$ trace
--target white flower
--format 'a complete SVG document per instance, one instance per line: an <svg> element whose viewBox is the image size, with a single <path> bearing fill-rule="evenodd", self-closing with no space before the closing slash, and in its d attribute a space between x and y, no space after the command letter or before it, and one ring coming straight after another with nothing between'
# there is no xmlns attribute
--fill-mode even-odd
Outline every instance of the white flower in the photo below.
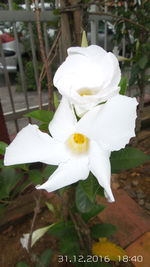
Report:
<svg viewBox="0 0 150 267"><path fill-rule="evenodd" d="M50 192L84 179L88 177L90 171L94 174L100 184L104 189L109 201L115 201L110 186L110 178L111 174L109 157L110 155L110 151L122 149L128 142L130 138L135 135L134 130L135 126L136 110L137 101L129 97L118 95L108 100L106 104L97 106L93 110L88 112L77 122L76 118L66 98L63 98L55 114L53 119L49 125L49 129L52 137L47 134L40 131L36 125L29 125L20 131L12 143L7 147L4 162L5 165L19 164L40 161L48 164L59 165L55 172L50 177L47 182L36 188L40 189L44 189Z"/></svg>
<svg viewBox="0 0 150 267"><path fill-rule="evenodd" d="M96 45L92 45L88 47L72 47L68 49L68 56L62 65L58 69L55 74L54 79L54 84L62 95L68 98L75 106L76 111L78 116L82 116L85 112L91 109L99 103L101 103L109 99L118 93L120 89L118 86L121 76L121 74L117 58L112 52L107 52L102 48Z"/></svg>

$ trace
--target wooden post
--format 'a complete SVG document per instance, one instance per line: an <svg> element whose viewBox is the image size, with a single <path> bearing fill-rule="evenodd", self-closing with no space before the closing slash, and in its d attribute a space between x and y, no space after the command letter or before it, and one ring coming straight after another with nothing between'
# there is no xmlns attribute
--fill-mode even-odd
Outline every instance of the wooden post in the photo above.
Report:
<svg viewBox="0 0 150 267"><path fill-rule="evenodd" d="M72 44L71 39L71 34L70 23L69 18L67 13L62 13L61 16L61 48L60 46L61 52L61 57L63 62L67 55L67 47L68 49L71 45ZM66 1L64 0L60 0L61 7L62 9L66 8Z"/></svg>
<svg viewBox="0 0 150 267"><path fill-rule="evenodd" d="M74 10L73 13L73 21L74 25L75 39L75 45L80 46L81 46L81 43L82 29L83 31L82 26L82 11L83 11L81 7L80 6ZM79 0L69 0L70 4L76 6L78 6L80 2Z"/></svg>
<svg viewBox="0 0 150 267"><path fill-rule="evenodd" d="M7 144L11 142L10 141L6 125L5 120L3 114L3 112L2 107L0 102L0 141L6 142Z"/></svg>

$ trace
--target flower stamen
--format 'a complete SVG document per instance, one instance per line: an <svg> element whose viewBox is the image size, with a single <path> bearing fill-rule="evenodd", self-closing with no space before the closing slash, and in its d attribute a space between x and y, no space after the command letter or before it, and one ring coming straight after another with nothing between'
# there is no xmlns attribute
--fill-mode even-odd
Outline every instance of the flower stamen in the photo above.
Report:
<svg viewBox="0 0 150 267"><path fill-rule="evenodd" d="M89 148L89 139L84 135L79 133L75 133L71 135L67 140L67 145L68 147L73 153L78 154L82 154L87 152Z"/></svg>
<svg viewBox="0 0 150 267"><path fill-rule="evenodd" d="M93 89L92 90L87 88L83 88L79 90L78 91L78 92L80 96L84 96L87 95L85 96L95 95L99 92L98 91Z"/></svg>

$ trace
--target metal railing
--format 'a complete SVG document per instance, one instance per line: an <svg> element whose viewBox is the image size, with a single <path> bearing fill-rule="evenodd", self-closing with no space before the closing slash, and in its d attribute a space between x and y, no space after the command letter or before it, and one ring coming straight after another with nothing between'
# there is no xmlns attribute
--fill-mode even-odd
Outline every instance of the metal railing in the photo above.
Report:
<svg viewBox="0 0 150 267"><path fill-rule="evenodd" d="M38 102L39 101L35 101L37 104L29 103L30 97L31 92L28 92L27 83L24 64L23 57L26 53L25 51L21 52L22 46L22 41L20 41L20 34L18 30L19 26L23 32L25 24L26 31L23 37L28 43L28 47L30 47L28 50L30 54L30 59L33 65L34 75L33 79L35 80L36 88L38 87L39 68L38 64L36 42L37 36L34 32L36 20L35 12L31 9L31 5L29 4L29 0L25 0L24 5L24 9L14 10L13 6L14 0L8 0L6 4L7 9L3 10L0 9L0 30L5 32L5 33L12 34L14 38L14 47L9 46L13 41L9 42L6 48L6 42L4 43L0 42L0 88L2 85L2 75L4 78L5 82L2 90L7 90L7 94L5 94L5 98L9 98L10 105L9 112L3 103L3 95L0 91L0 96L2 104L4 111L5 120L14 122L16 133L19 129L19 125L18 120L26 113L33 110L38 108ZM53 14L53 11L45 8L45 2L46 1L42 0L40 5L41 9L40 14L40 21L42 25L44 40L45 44L46 54L48 54L50 48L48 32L49 28L47 22L54 21L58 18ZM22 108L16 108L16 101L12 87L11 79L9 78L13 75L9 71L14 71L15 76L18 68L19 72L19 76L21 89L23 93L21 94L23 106ZM9 58L4 56L7 48L7 51L15 50L15 55L10 56ZM5 25L9 23L9 27L5 30ZM43 103L43 108L47 107L47 103ZM14 66L12 66L11 58L14 63ZM11 65L9 69L9 67L9 60Z"/></svg>
<svg viewBox="0 0 150 267"><path fill-rule="evenodd" d="M17 66L19 70L21 87L23 92L22 95L24 104L24 107L20 108L16 108L16 100L12 89L12 85L10 79L10 74L8 70L7 65L4 48L1 41L0 48L0 58L1 62L0 69L4 76L5 80L5 90L7 89L8 93L8 97L10 101L11 110L7 111L4 110L4 114L6 122L13 121L17 133L19 129L19 125L18 120L23 117L24 114L28 112L38 108L38 102L35 106L30 99L31 92L28 92L27 83L23 58L23 54L21 50L19 33L17 28L20 26L26 25L26 39L28 39L28 45L31 56L32 64L33 62L34 78L37 89L38 85L39 71L38 62L36 50L36 36L34 33L34 29L36 22L36 17L29 3L29 0L25 0L25 9L13 10L13 0L8 0L8 10L0 10L0 26L3 23L9 22L14 38L16 46L16 50ZM108 31L109 27L108 27L111 22L111 17L105 16L95 15L98 9L94 4L90 10L90 14L89 18L90 28L89 32L87 34L90 40L90 44L97 44L103 46L107 50L113 50L112 43ZM48 30L50 30L48 23L51 21L57 20L57 16L53 15L53 10L45 10L45 1L41 0L41 4L40 21L42 23L44 40L47 56L50 49L50 43L48 35ZM125 56L125 37L122 42L122 55ZM99 23L102 22L104 26L103 32L99 32ZM107 4L104 8L104 12L107 13ZM47 103L45 102L42 107L45 108L47 107ZM109 47L111 43L111 48ZM2 103L3 106L3 100Z"/></svg>

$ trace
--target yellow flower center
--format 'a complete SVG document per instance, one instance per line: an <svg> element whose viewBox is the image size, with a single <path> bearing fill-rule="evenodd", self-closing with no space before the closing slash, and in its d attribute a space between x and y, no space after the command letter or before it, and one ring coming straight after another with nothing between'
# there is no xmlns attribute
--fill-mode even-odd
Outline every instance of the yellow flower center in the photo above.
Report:
<svg viewBox="0 0 150 267"><path fill-rule="evenodd" d="M78 154L82 154L87 152L89 148L89 139L84 135L79 133L75 133L71 135L67 140L67 145L68 147L73 153Z"/></svg>
<svg viewBox="0 0 150 267"><path fill-rule="evenodd" d="M78 92L80 96L83 96L88 95L86 96L90 95L94 95L98 93L98 91L94 89L90 90L92 89L85 88L81 88L83 89L78 90Z"/></svg>

